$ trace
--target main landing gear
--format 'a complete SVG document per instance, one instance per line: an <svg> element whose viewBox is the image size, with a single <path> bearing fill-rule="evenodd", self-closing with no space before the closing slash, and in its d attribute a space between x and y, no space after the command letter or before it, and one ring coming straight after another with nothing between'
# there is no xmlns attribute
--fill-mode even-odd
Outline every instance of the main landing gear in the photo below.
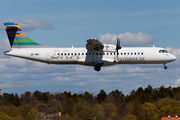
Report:
<svg viewBox="0 0 180 120"><path fill-rule="evenodd" d="M166 63L162 64L164 65L164 69L168 69L167 68L166 64L167 65Z"/></svg>
<svg viewBox="0 0 180 120"><path fill-rule="evenodd" d="M94 67L95 72L96 71L100 71L101 69L102 64L101 63L97 63Z"/></svg>

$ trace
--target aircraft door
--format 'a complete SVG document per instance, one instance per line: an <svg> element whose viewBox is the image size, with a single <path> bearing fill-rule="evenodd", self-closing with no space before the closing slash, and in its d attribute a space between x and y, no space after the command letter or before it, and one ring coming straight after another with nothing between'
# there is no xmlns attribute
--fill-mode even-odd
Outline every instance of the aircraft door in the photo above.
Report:
<svg viewBox="0 0 180 120"><path fill-rule="evenodd" d="M54 50L53 52L52 59L58 59L60 56L60 50Z"/></svg>
<svg viewBox="0 0 180 120"><path fill-rule="evenodd" d="M49 62L51 59L51 53L47 53L46 56L46 58Z"/></svg>

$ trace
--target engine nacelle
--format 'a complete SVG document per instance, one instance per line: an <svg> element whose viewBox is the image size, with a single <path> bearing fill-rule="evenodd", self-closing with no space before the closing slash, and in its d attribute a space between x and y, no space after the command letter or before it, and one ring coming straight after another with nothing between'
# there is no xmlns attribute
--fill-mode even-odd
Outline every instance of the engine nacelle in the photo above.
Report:
<svg viewBox="0 0 180 120"><path fill-rule="evenodd" d="M103 44L104 48L103 49L104 52L115 52L116 50L116 45L108 44Z"/></svg>

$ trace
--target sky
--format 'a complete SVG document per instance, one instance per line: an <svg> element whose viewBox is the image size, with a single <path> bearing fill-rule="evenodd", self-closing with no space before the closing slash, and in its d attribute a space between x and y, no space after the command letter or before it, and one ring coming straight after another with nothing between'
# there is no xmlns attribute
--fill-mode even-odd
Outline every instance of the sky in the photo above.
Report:
<svg viewBox="0 0 180 120"><path fill-rule="evenodd" d="M29 85L31 87L16 89L6 89L2 90L2 93L15 93L22 94L27 91L33 92L37 90L43 92L47 92L54 93L68 91L72 93L83 93L87 91L96 95L103 89L106 93L110 93L113 90L117 89L121 91L125 94L130 94L131 90L136 90L140 87L146 88L149 84L154 88L161 87L162 85L166 87L171 86L176 87L180 85L180 33L180 1L176 0L153 0L149 1L137 0L130 0L126 1L122 0L115 0L111 1L107 0L35 0L28 1L20 0L7 0L9 1L1 0L0 4L0 77L1 87L13 86L13 82L17 86ZM115 43L118 36L121 41L121 47L149 47L154 46L166 48L171 53L177 57L177 60L167 65L168 69L164 70L163 65L116 65L102 68L100 72L96 72L93 67L76 65L49 65L42 63L3 55L5 51L11 50L10 49L3 23L5 22L15 22L19 24L23 32L30 38L38 43L50 46L59 47L85 47L87 38L97 38L103 43L117 44Z"/></svg>

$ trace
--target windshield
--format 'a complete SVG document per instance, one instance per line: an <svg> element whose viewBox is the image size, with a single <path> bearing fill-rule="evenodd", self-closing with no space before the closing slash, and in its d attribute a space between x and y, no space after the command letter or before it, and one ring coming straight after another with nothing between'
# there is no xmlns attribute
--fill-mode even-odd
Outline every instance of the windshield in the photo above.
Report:
<svg viewBox="0 0 180 120"><path fill-rule="evenodd" d="M168 51L166 50L159 50L159 53L168 53Z"/></svg>

